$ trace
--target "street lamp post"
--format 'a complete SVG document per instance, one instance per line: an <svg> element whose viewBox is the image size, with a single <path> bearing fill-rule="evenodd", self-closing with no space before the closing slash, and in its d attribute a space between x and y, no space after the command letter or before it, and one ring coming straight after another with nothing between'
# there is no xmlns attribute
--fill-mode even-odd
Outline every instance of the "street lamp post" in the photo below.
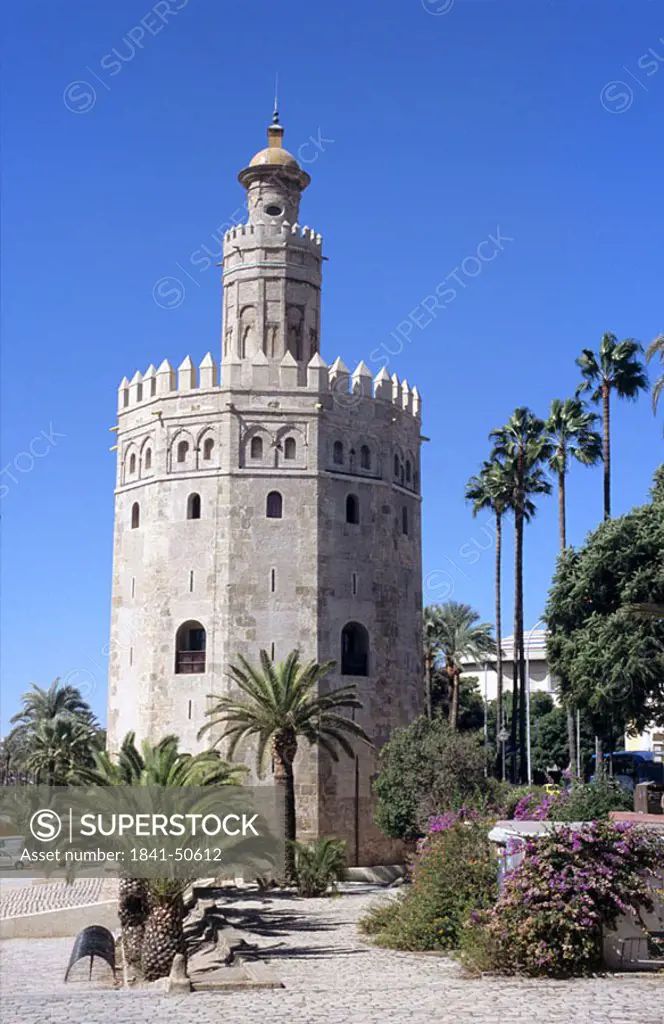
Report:
<svg viewBox="0 0 664 1024"><path fill-rule="evenodd" d="M543 622L541 618L527 634L526 648L525 652L526 672L526 732L527 754L527 770L528 784L532 785L531 734L530 711L530 645L533 634Z"/></svg>

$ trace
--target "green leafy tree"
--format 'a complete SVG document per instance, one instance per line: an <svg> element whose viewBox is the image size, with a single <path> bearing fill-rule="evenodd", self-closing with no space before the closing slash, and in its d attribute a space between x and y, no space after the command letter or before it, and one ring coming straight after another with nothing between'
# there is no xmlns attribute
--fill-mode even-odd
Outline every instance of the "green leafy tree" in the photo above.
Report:
<svg viewBox="0 0 664 1024"><path fill-rule="evenodd" d="M334 760L338 760L339 749L350 757L354 756L352 739L371 744L361 726L340 712L363 709L354 686L345 686L326 693L320 693L321 684L334 666L334 662L301 664L298 651L292 651L283 663L275 664L264 649L260 651L260 668L255 668L242 655L230 669L231 680L241 693L240 697L209 695L215 704L206 712L210 719L198 735L223 727L215 742L228 741L228 756L232 758L239 743L255 737L258 773L263 774L267 756L271 755L275 782L284 792L286 850L285 855L286 878L295 881L296 807L294 777L294 763L300 739L319 746Z"/></svg>
<svg viewBox="0 0 664 1024"><path fill-rule="evenodd" d="M459 681L463 670L462 665L464 658L477 662L494 658L496 647L490 623L480 623L478 614L467 604L451 601L439 606L439 639L442 662L441 671L447 681L450 695L449 722L452 729L456 729L458 722L459 694Z"/></svg>
<svg viewBox="0 0 664 1024"><path fill-rule="evenodd" d="M501 587L502 565L502 525L504 516L511 506L512 490L510 478L504 466L498 459L492 461L485 461L478 475L472 477L467 484L465 494L466 500L472 503L474 517L484 510L491 510L495 518L496 534L495 565L496 669L497 677L497 692L499 731L504 727L502 630L502 598ZM503 742L501 746L501 777L505 780L505 747Z"/></svg>
<svg viewBox="0 0 664 1024"><path fill-rule="evenodd" d="M511 747L515 753L517 748L517 722L518 726L518 746L520 750L520 779L527 782L526 735L526 693L523 598L523 556L524 526L535 513L534 495L550 493L551 487L544 477L541 467L552 455L552 446L545 429L545 423L524 406L516 409L504 427L491 431L489 436L495 441L491 459L500 461L509 477L511 494L510 505L514 513L515 535L514 655L515 675L513 702ZM512 759L512 781L516 781L516 755Z"/></svg>
<svg viewBox="0 0 664 1024"><path fill-rule="evenodd" d="M613 741L625 731L642 731L650 722L664 723L664 618L639 614L640 606L664 603L664 474L658 471L651 502L620 518L604 522L578 551L566 550L560 556L545 614L549 629L548 650L551 669L561 681L562 697L588 713L599 739L598 764L601 760L603 741Z"/></svg>
<svg viewBox="0 0 664 1024"><path fill-rule="evenodd" d="M374 783L374 792L377 798L375 820L383 832L390 837L411 841L424 834L429 817L439 812L460 807L469 802L481 803L491 791L491 780L486 779L486 760L479 733L454 731L440 715L431 720L422 715L405 728L395 730L380 752L379 772Z"/></svg>
<svg viewBox="0 0 664 1024"><path fill-rule="evenodd" d="M93 766L85 772L82 781L97 786L148 787L203 787L241 784L246 770L243 766L227 764L214 749L193 755L180 751L178 737L169 734L156 744L146 740L137 748L134 732L125 736L116 758L103 751L96 752ZM121 876L119 886L119 917L122 930L124 954L129 964L140 965L145 979L153 980L168 974L175 954L184 951L183 921L184 915L183 892L188 883L186 879L160 878L149 879Z"/></svg>
<svg viewBox="0 0 664 1024"><path fill-rule="evenodd" d="M620 341L612 333L604 333L597 354L587 348L583 349L581 355L576 361L584 379L577 389L577 396L589 392L591 401L602 406L604 481L604 519L611 518L611 457L610 402L612 393L621 398L636 400L640 392L648 391L648 379L643 364L638 357L643 350L638 342L630 338Z"/></svg>

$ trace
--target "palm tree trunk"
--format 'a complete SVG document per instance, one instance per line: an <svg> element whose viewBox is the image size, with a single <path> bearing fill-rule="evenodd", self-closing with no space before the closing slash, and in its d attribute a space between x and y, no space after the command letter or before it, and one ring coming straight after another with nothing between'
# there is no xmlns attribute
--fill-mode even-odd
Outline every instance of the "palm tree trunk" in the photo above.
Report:
<svg viewBox="0 0 664 1024"><path fill-rule="evenodd" d="M296 839L296 812L293 763L282 754L277 754L274 777L276 785L281 787L283 793L284 831L285 845L284 868L285 880L288 884L295 882L295 851L293 845Z"/></svg>
<svg viewBox="0 0 664 1024"><path fill-rule="evenodd" d="M503 666L502 658L501 593L502 526L502 517L500 513L496 513L496 553L495 576L495 603L497 658L496 662L497 678L497 718L496 722L497 746L500 753L500 766L501 778L505 782L505 744L498 739L498 735L504 727L503 714L503 678L502 674Z"/></svg>
<svg viewBox="0 0 664 1024"><path fill-rule="evenodd" d="M433 657L430 651L425 654L425 711L428 718L432 719L432 685Z"/></svg>
<svg viewBox="0 0 664 1024"><path fill-rule="evenodd" d="M563 462L563 468L558 471L559 525L560 548L562 552L566 547L566 468ZM569 762L569 769L573 778L577 777L577 762L576 739L574 708L569 705L566 710L568 746Z"/></svg>
<svg viewBox="0 0 664 1024"><path fill-rule="evenodd" d="M516 784L518 780L517 763L517 751L519 716L520 670L520 652L519 631L522 614L520 604L520 573L522 534L522 523L520 527L520 514L518 506L515 510L515 560L514 567L515 579L513 649L513 682L511 734L510 738L512 749L510 771L511 783Z"/></svg>
<svg viewBox="0 0 664 1024"><path fill-rule="evenodd" d="M607 520L611 517L611 474L610 457L611 453L610 444L610 390L609 385L605 383L602 388L603 418L603 450L604 472L604 519Z"/></svg>
<svg viewBox="0 0 664 1024"><path fill-rule="evenodd" d="M566 506L565 481L565 469L558 472L558 482L559 506L558 510L559 524L560 546L561 550L564 550L566 546Z"/></svg>
<svg viewBox="0 0 664 1024"><path fill-rule="evenodd" d="M451 692L450 702L449 723L452 729L456 730L458 726L459 689L459 681L460 673L457 668L453 668L450 674Z"/></svg>

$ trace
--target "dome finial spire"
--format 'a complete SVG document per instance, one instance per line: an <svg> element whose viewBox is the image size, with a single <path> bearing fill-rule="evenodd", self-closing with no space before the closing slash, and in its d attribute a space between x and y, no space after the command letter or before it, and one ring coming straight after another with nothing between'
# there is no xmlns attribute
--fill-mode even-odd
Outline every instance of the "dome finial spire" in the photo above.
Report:
<svg viewBox="0 0 664 1024"><path fill-rule="evenodd" d="M279 125L278 96L278 71L275 75L275 85L274 106L272 120L272 125Z"/></svg>

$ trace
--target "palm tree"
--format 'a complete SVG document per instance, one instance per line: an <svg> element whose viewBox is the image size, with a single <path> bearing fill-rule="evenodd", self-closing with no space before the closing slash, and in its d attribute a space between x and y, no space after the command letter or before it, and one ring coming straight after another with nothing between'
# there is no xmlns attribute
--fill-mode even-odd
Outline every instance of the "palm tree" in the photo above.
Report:
<svg viewBox="0 0 664 1024"><path fill-rule="evenodd" d="M611 515L611 470L610 401L611 392L615 392L618 397L636 400L640 391L648 391L648 378L643 364L637 357L643 350L639 342L630 338L620 341L612 333L604 333L598 354L586 348L576 362L584 379L577 389L577 396L589 391L592 402L602 404L604 482L604 519L609 519Z"/></svg>
<svg viewBox="0 0 664 1024"><path fill-rule="evenodd" d="M336 762L339 748L351 758L355 753L347 736L372 744L363 729L353 720L338 713L343 709L360 710L363 706L358 699L355 686L345 686L327 693L320 693L320 684L333 668L336 662L300 664L298 650L292 651L283 663L275 664L264 650L260 650L260 668L253 667L241 654L236 664L230 666L230 678L241 692L242 697L209 695L216 702L205 714L211 718L199 732L199 736L222 725L224 730L215 742L229 741L227 753L231 760L239 743L251 737L257 737L257 764L259 776L263 774L268 751L271 755L275 781L284 794L285 836L285 874L289 883L295 879L296 807L294 781L294 762L300 737L324 749Z"/></svg>
<svg viewBox="0 0 664 1024"><path fill-rule="evenodd" d="M583 465L595 466L602 459L602 441L600 436L593 428L598 419L596 414L587 412L580 398L562 400L556 398L552 402L546 427L553 449L548 465L557 476L558 486L559 535L561 552L567 546L566 529L566 478L570 460L574 459ZM578 760L576 748L576 733L573 707L568 706L566 710L570 769L574 777L578 775Z"/></svg>
<svg viewBox="0 0 664 1024"><path fill-rule="evenodd" d="M11 722L29 729L45 719L52 719L60 715L69 715L77 717L91 725L96 725L95 716L77 688L70 685L63 686L58 677L47 690L33 683L30 690L21 695L22 710L11 718Z"/></svg>
<svg viewBox="0 0 664 1024"><path fill-rule="evenodd" d="M184 951L183 926L184 910L182 896L189 880L168 878L136 878L121 875L119 886L119 916L122 932L124 953L128 963L134 966L140 964L145 979L152 980L168 974L175 954ZM239 785L246 770L244 766L227 764L216 751L207 751L194 755L178 751L178 737L169 734L156 744L145 741L137 749L134 732L130 732L125 737L115 760L105 751L96 752L94 766L83 774L83 781L92 785L134 787L163 787Z"/></svg>
<svg viewBox="0 0 664 1024"><path fill-rule="evenodd" d="M428 718L432 718L433 711L432 704L433 669L437 658L440 652L440 638L439 605L429 605L423 609L423 646L425 677L425 709Z"/></svg>
<svg viewBox="0 0 664 1024"><path fill-rule="evenodd" d="M35 783L50 786L59 786L77 782L81 771L85 765L91 762L95 745L94 730L88 725L74 717L58 716L38 721L31 735L25 766L28 771L33 772Z"/></svg>
<svg viewBox="0 0 664 1024"><path fill-rule="evenodd" d="M496 650L497 692L497 726L496 733L498 737L504 727L503 689L502 630L501 577L502 573L502 523L503 517L510 507L511 491L509 479L502 464L496 460L492 462L485 461L478 475L472 477L467 485L465 494L466 500L473 503L473 515L477 516L481 511L488 509L494 513L496 528L495 579ZM500 744L501 778L505 781L505 743L497 740Z"/></svg>
<svg viewBox="0 0 664 1024"><path fill-rule="evenodd" d="M450 601L439 607L440 648L445 662L442 670L447 679L450 695L449 722L452 729L457 729L459 693L459 679L463 671L461 662L465 659L480 662L484 659L495 654L496 646L492 636L492 627L490 623L479 623L479 615L469 605L458 602Z"/></svg>
<svg viewBox="0 0 664 1024"><path fill-rule="evenodd" d="M520 765L520 780L527 782L526 737L526 693L523 606L523 553L524 525L534 515L535 509L531 496L552 492L539 467L551 456L551 444L545 432L545 424L526 407L516 409L505 426L491 431L489 437L495 440L491 458L502 463L510 484L511 496L510 505L514 512L515 530L514 660L513 712L512 719L512 781L516 781L517 719L518 723L518 744L521 752Z"/></svg>
<svg viewBox="0 0 664 1024"><path fill-rule="evenodd" d="M656 415L659 399L664 388L664 333L660 333L649 345L646 352L646 359L648 363L657 355L662 363L663 371L655 382L653 389L652 398L653 411Z"/></svg>

